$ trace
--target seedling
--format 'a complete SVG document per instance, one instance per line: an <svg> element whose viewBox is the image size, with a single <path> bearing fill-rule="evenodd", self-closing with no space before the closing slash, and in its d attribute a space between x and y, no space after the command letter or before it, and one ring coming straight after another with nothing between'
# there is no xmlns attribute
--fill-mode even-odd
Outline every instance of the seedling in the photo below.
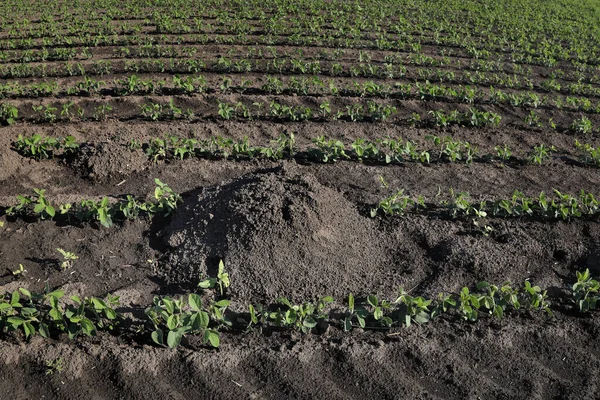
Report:
<svg viewBox="0 0 600 400"><path fill-rule="evenodd" d="M15 123L18 116L18 109L14 106L4 103L0 105L0 123L4 125L11 125Z"/></svg>
<svg viewBox="0 0 600 400"><path fill-rule="evenodd" d="M269 318L274 321L276 326L291 327L300 331L305 334L311 331L317 325L319 320L323 320L327 317L323 310L328 304L333 302L333 297L327 296L319 300L316 304L310 303L306 303L299 305L293 305L287 298L278 298L276 302L286 306L285 310L279 309L269 314Z"/></svg>
<svg viewBox="0 0 600 400"><path fill-rule="evenodd" d="M221 297L224 293L224 290L230 286L229 274L225 272L224 264L222 260L220 260L218 268L217 278L209 278L200 282L197 286L204 289L209 288L214 288L217 284L219 287Z"/></svg>
<svg viewBox="0 0 600 400"><path fill-rule="evenodd" d="M384 299L380 300L374 295L368 295L367 298L367 302L371 307L371 313L375 321L379 321L382 327L391 327L393 321L386 313L391 309L391 305L388 301Z"/></svg>
<svg viewBox="0 0 600 400"><path fill-rule="evenodd" d="M400 216L404 214L409 206L413 206L417 203L407 195L404 194L404 190L400 189L394 194L388 197L381 200L377 207L372 209L370 215L374 218L380 210L386 215L398 215ZM420 199L419 202L424 205Z"/></svg>
<svg viewBox="0 0 600 400"><path fill-rule="evenodd" d="M19 135L17 139L13 144L16 150L23 156L32 158L36 160L47 159L52 157L53 151L59 148L59 143L56 139L49 137L44 137L38 134L34 134L30 137L26 137Z"/></svg>
<svg viewBox="0 0 600 400"><path fill-rule="evenodd" d="M63 370L63 361L62 356L58 358L53 360L46 361L46 370L45 374L48 375L52 375L57 372L62 372Z"/></svg>
<svg viewBox="0 0 600 400"><path fill-rule="evenodd" d="M364 329L366 325L366 319L368 315L368 311L361 307L355 309L355 298L351 293L348 298L348 312L344 320L344 330L348 331L352 330L353 326L353 321L355 318L360 327Z"/></svg>
<svg viewBox="0 0 600 400"><path fill-rule="evenodd" d="M532 286L530 282L527 279L524 283L524 295L521 304L525 307L530 310L542 310L551 316L554 315L550 309L550 304L547 299L547 291L543 290L538 286Z"/></svg>
<svg viewBox="0 0 600 400"><path fill-rule="evenodd" d="M344 145L341 141L332 139L328 140L327 141L323 135L315 138L313 142L317 147L316 149L312 148L309 151L310 156L320 162L326 163L331 162L335 162L341 158L349 159L350 157L346 154Z"/></svg>
<svg viewBox="0 0 600 400"><path fill-rule="evenodd" d="M476 321L478 316L478 311L480 307L480 300L483 298L470 293L468 287L463 287L460 293L460 302L458 308L459 313L461 314L465 320L472 321Z"/></svg>
<svg viewBox="0 0 600 400"><path fill-rule="evenodd" d="M65 250L61 248L57 248L56 250L60 253L63 259L63 260L60 264L61 269L65 270L66 269L70 269L73 265L75 260L79 258L76 254Z"/></svg>
<svg viewBox="0 0 600 400"><path fill-rule="evenodd" d="M405 318L404 322L406 327L409 328L412 322L421 323L427 323L431 318L431 314L428 308L432 301L419 296L415 297L411 296L400 287L400 295L395 301L396 304L403 304L405 307Z"/></svg>
<svg viewBox="0 0 600 400"><path fill-rule="evenodd" d="M209 327L210 321L210 315L204 308L201 298L196 294L190 294L186 303L183 298L175 299L155 297L153 301L153 305L145 310L146 315L150 318L155 328L151 335L153 341L160 345L167 345L171 348L175 348L179 345L186 334L200 334L204 344L209 344L214 347L219 347L220 343L219 332ZM163 332L167 331L166 338Z"/></svg>
<svg viewBox="0 0 600 400"><path fill-rule="evenodd" d="M177 206L182 200L181 196L173 191L170 187L161 181L157 178L154 179L156 185L155 189L154 196L157 202L149 205L149 212L153 213L160 210L167 216L173 212L177 207Z"/></svg>
<svg viewBox="0 0 600 400"><path fill-rule="evenodd" d="M37 196L37 202L34 207L34 212L40 215L40 219L53 218L55 215L55 209L45 197L46 190L42 189L37 189L35 188L33 189Z"/></svg>
<svg viewBox="0 0 600 400"><path fill-rule="evenodd" d="M28 271L26 270L25 270L23 265L21 264L19 264L19 268L16 270L12 271L12 274L16 276L22 275Z"/></svg>
<svg viewBox="0 0 600 400"><path fill-rule="evenodd" d="M600 297L596 294L600 292L600 283L596 280L592 279L588 268L583 272L576 271L577 281L572 287L573 293L573 297L578 306L580 312L587 312L596 308L597 303Z"/></svg>

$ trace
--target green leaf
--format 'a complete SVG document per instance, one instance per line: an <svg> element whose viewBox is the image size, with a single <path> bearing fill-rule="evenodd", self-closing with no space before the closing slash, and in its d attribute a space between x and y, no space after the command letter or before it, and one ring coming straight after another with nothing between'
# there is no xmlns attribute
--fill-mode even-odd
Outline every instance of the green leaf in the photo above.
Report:
<svg viewBox="0 0 600 400"><path fill-rule="evenodd" d="M93 297L92 296L91 300L95 309L98 310L102 310L106 308L107 307L105 303L103 301Z"/></svg>
<svg viewBox="0 0 600 400"><path fill-rule="evenodd" d="M105 314L107 319L112 320L116 319L117 318L117 314L115 310L108 308L107 308L103 310Z"/></svg>
<svg viewBox="0 0 600 400"><path fill-rule="evenodd" d="M50 336L49 330L47 325L43 323L40 323L39 330L40 335L45 338L49 338Z"/></svg>
<svg viewBox="0 0 600 400"><path fill-rule="evenodd" d="M202 301L199 295L195 294L190 294L188 298L188 300L189 304L193 311L200 312L202 308Z"/></svg>
<svg viewBox="0 0 600 400"><path fill-rule="evenodd" d="M375 307L377 307L379 303L379 302L376 296L372 295L369 295L367 298L368 303L372 306Z"/></svg>
<svg viewBox="0 0 600 400"><path fill-rule="evenodd" d="M201 327L204 328L208 327L210 320L208 312L202 311L199 313L199 322Z"/></svg>
<svg viewBox="0 0 600 400"><path fill-rule="evenodd" d="M177 330L173 331L173 330L168 333L167 340L167 345L171 348L175 348L180 344L183 337L183 331L181 330Z"/></svg>
<svg viewBox="0 0 600 400"><path fill-rule="evenodd" d="M214 303L215 306L220 307L225 307L229 306L231 302L228 300L224 299Z"/></svg>
<svg viewBox="0 0 600 400"><path fill-rule="evenodd" d="M15 328L19 326L25 322L25 320L21 318L17 317L8 317L7 320L7 322L11 324Z"/></svg>
<svg viewBox="0 0 600 400"><path fill-rule="evenodd" d="M81 321L81 326L83 331L86 335L91 336L95 334L96 329L94 325L89 319L85 318L84 317Z"/></svg>
<svg viewBox="0 0 600 400"><path fill-rule="evenodd" d="M354 313L355 301L354 297L351 293L348 298L348 304L350 313Z"/></svg>
<svg viewBox="0 0 600 400"><path fill-rule="evenodd" d="M64 291L60 290L56 290L56 291L51 292L47 294L50 297L62 298L64 295Z"/></svg>
<svg viewBox="0 0 600 400"><path fill-rule="evenodd" d="M34 208L34 212L38 214L43 212L45 210L46 206L43 204L36 204Z"/></svg>
<svg viewBox="0 0 600 400"><path fill-rule="evenodd" d="M167 321L167 327L171 330L172 330L176 329L179 321L178 322L178 317L175 315L170 315Z"/></svg>
<svg viewBox="0 0 600 400"><path fill-rule="evenodd" d="M344 321L344 331L346 331L347 332L352 330L352 323L349 317L346 317Z"/></svg>
<svg viewBox="0 0 600 400"><path fill-rule="evenodd" d="M360 327L364 329L366 325L365 319L357 315L357 319L359 323Z"/></svg>
<svg viewBox="0 0 600 400"><path fill-rule="evenodd" d="M429 314L427 312L421 311L414 317L414 320L418 323L427 323L430 319L431 318Z"/></svg>
<svg viewBox="0 0 600 400"><path fill-rule="evenodd" d="M45 208L46 213L52 217L56 216L55 215L55 210L53 206L47 205Z"/></svg>
<svg viewBox="0 0 600 400"><path fill-rule="evenodd" d="M217 331L213 330L207 330L205 333L205 341L208 341L211 345L213 347L218 348L220 345L220 339L219 334Z"/></svg>
<svg viewBox="0 0 600 400"><path fill-rule="evenodd" d="M10 301L11 306L16 307L19 305L20 296L18 291L13 291L11 297L11 303Z"/></svg>
<svg viewBox="0 0 600 400"><path fill-rule="evenodd" d="M154 342L160 345L163 345L164 343L162 330L158 329L151 333L151 337Z"/></svg>
<svg viewBox="0 0 600 400"><path fill-rule="evenodd" d="M310 317L306 317L303 322L303 325L308 328L314 328L317 324L317 322L313 317L309 316Z"/></svg>
<svg viewBox="0 0 600 400"><path fill-rule="evenodd" d="M256 314L256 311L253 305L251 304L249 304L249 310L251 321L251 323L256 324L258 323L258 318Z"/></svg>
<svg viewBox="0 0 600 400"><path fill-rule="evenodd" d="M35 334L35 329L31 323L29 322L25 322L23 325L24 330L26 338L28 338L32 335Z"/></svg>
<svg viewBox="0 0 600 400"><path fill-rule="evenodd" d="M213 278L209 278L200 282L199 281L198 287L205 289L214 287L216 283L216 280Z"/></svg>

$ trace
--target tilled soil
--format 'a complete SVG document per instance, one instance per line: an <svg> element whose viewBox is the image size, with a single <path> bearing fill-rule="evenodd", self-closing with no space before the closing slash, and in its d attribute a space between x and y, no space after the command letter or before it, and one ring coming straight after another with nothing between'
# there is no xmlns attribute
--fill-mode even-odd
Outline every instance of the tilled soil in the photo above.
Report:
<svg viewBox="0 0 600 400"><path fill-rule="evenodd" d="M483 316L476 324L448 318L390 333L368 330L343 334L336 325L318 334L301 335L288 332L223 333L219 350L211 350L190 342L175 350L154 347L148 337L100 335L97 339L20 341L14 338L2 342L0 391L16 398L30 398L44 391L46 398L386 398L460 399L467 398L599 398L598 313L583 317L573 312L573 306L557 299L567 297L576 271L587 267L598 276L600 231L596 220L548 221L515 218L486 220L493 230L489 237L476 233L467 221L451 220L433 215L370 218L369 209L396 188L431 197L446 189L466 190L481 199L509 196L516 188L530 195L554 189L572 193L597 187L600 179L595 170L567 163L558 156L543 166L501 166L490 163L377 166L345 161L332 164L315 164L286 160L280 162L191 159L153 164L141 153L132 153L123 146L133 138L144 140L157 133L153 124L119 122L60 129L94 145L86 160L65 162L57 160L31 161L10 150L1 153L5 176L0 190L3 205L13 204L14 195L39 187L48 188L48 197L57 202L131 194L142 198L151 196L156 176L182 194L184 202L171 217L129 221L110 229L92 224L62 226L52 221L8 220L0 232L1 287L6 291L22 287L40 291L46 282L71 294L101 296L110 292L121 296L121 311L138 323L154 295L174 295L194 290L199 279L214 275L220 258L230 273L232 308L240 310L249 302L271 303L281 295L299 302L333 294L339 307L350 292L359 296L373 293L393 300L400 286L431 297L440 292L453 292L481 281L522 283L525 278L549 290L551 301L555 300L555 319L536 314L512 313L499 322ZM244 129L234 123L212 124L208 134L232 133L237 138L250 134L260 143L275 138L278 126ZM72 250L80 257L71 270L60 271L56 246ZM455 132L485 149L487 133L467 129ZM319 127L343 139L344 126L357 130L356 124L336 123ZM46 362L62 358L63 370L46 376ZM308 126L297 125L299 146L309 142ZM515 140L526 132L502 130L494 133ZM28 273L17 279L10 272L22 263ZM428 131L405 131L408 137L423 138ZM5 143L18 127L3 128ZM191 127L175 123L168 128L182 132ZM389 189L380 186L380 175L389 183Z"/></svg>

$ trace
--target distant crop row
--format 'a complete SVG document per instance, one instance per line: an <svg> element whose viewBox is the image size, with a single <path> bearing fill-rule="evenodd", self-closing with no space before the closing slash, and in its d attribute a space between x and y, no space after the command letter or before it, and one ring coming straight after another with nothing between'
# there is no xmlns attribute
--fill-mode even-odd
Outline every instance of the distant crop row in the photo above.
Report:
<svg viewBox="0 0 600 400"><path fill-rule="evenodd" d="M487 90L472 86L448 86L432 83L427 80L423 83L418 81L413 84L396 82L393 87L385 82L370 81L342 83L331 79L323 80L317 76L280 78L269 75L259 79L245 78L235 81L229 76L216 76L216 82L209 84L203 75L174 75L171 81L140 77L134 74L125 78L113 80L112 84L86 75L83 80L62 86L56 81L45 81L23 85L17 82L8 82L0 86L0 98L30 98L68 96L82 96L87 97L101 95L121 96L142 95L192 95L210 93L226 94L233 93L245 94L319 96L383 98L451 102L467 104L499 104L517 107L577 111L589 113L600 113L600 103L595 103L587 97L560 96L550 97L531 91L513 93L491 87ZM598 94L582 88L580 84L570 84L569 91L578 94Z"/></svg>
<svg viewBox="0 0 600 400"><path fill-rule="evenodd" d="M374 122L391 120L396 124L406 124L411 126L444 128L454 125L466 127L499 127L502 117L494 112L471 107L467 111L443 108L421 114L414 112L410 116L391 118L398 114L398 108L393 104L403 105L399 102L385 103L372 100L354 101L338 104L325 100L316 105L306 105L288 104L273 100L267 103L250 97L233 103L216 100L212 110L210 105L199 103L195 108L201 108L201 111L177 106L172 97L168 102L152 101L138 105L139 112L132 112L128 107L124 114L119 114L119 109L113 108L114 103L108 102L103 103L85 101L81 103L69 102L32 105L27 117L20 116L20 111L16 106L6 103L0 103L0 124L10 125L20 121L32 123L48 123L82 121L105 121L109 118L124 120L138 119L156 121L186 120L192 122L207 120L240 120L244 121L265 120L280 122L312 121L317 122L339 121L358 122ZM541 115L532 110L523 119L521 128L534 129L547 126L556 131L580 134L591 134L597 130L591 119L584 115L574 117L571 123L565 126L560 125L551 118L546 121Z"/></svg>
<svg viewBox="0 0 600 400"><path fill-rule="evenodd" d="M93 45L120 43L123 37L141 37L152 34L211 36L212 40L227 43L244 43L260 41L265 43L310 46L356 47L379 49L404 49L407 44L422 44L463 48L474 57L489 58L508 52L512 58L524 62L545 65L553 65L562 60L575 60L592 64L597 59L600 40L597 33L588 28L598 23L594 18L595 5L588 5L590 11L582 13L578 2L570 1L558 4L535 1L531 2L520 1L512 5L488 3L484 8L478 1L449 1L442 4L432 4L426 1L399 1L368 4L310 1L299 1L292 4L277 0L263 2L251 1L244 5L239 2L227 3L220 1L198 2L171 1L167 4L157 6L144 1L133 1L126 7L113 1L96 1L91 2L95 8L78 4L74 10L67 10L58 2L52 2L48 9L41 9L25 2L13 1L8 5L0 26L8 32L9 38L61 37L66 34L81 38L82 44ZM60 14L54 14L54 10L63 10L72 17L66 18ZM30 22L29 17L38 13L41 17L34 23Z"/></svg>

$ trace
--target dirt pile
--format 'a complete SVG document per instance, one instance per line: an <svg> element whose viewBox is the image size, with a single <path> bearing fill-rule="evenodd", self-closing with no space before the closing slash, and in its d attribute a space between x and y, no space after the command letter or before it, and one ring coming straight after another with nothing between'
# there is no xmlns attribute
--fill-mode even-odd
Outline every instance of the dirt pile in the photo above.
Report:
<svg viewBox="0 0 600 400"><path fill-rule="evenodd" d="M231 297L247 300L272 300L279 296L305 300L324 295L344 296L351 291L362 291L371 286L376 290L380 290L382 267L386 265L386 254L383 237L371 220L359 214L358 209L338 192L321 185L311 173L301 173L295 165L288 165L276 169L252 173L191 195L177 212L165 235L165 242L168 247L166 263L159 268L164 278L171 282L195 284L203 277L215 275L219 259L223 259L232 281Z"/></svg>

